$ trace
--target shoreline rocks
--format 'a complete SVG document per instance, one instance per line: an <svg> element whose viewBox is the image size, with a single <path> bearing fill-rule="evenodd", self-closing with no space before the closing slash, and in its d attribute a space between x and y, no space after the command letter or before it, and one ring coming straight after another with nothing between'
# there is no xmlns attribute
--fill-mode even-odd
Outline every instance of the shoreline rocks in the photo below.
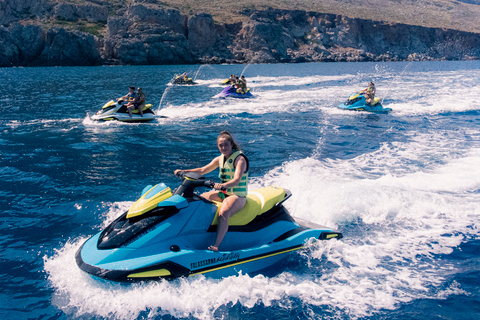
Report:
<svg viewBox="0 0 480 320"><path fill-rule="evenodd" d="M0 44L3 49L0 53L0 66L75 66L111 64L125 65L159 64L234 63L273 63L383 61L468 60L480 59L480 34L459 31L349 18L345 16L297 10L276 10L245 12L248 17L244 22L229 24L217 24L209 14L203 13L188 17L177 11L146 2L129 5L119 16L108 16L107 5L98 4L78 5L63 3L51 4L45 1L20 0L13 9L14 0L3 0L0 5L9 10L0 16ZM80 20L107 24L103 38L67 28L53 27L47 30L41 22L49 14L73 21ZM22 9L22 4L35 11L38 19L31 24L14 22L14 17L8 15Z"/></svg>

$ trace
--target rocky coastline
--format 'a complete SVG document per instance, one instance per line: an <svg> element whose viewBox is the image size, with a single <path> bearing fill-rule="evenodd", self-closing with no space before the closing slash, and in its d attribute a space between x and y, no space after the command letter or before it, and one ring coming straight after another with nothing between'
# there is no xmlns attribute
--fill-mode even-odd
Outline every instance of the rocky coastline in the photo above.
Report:
<svg viewBox="0 0 480 320"><path fill-rule="evenodd" d="M245 21L228 24L216 23L210 14L202 13L191 16L182 15L179 11L165 8L147 1L135 2L114 16L109 16L108 5L100 0L87 4L52 3L45 0L0 0L0 67L33 66L147 65L164 64L275 63L381 61L464 60L475 60L480 58L480 34L460 31L350 18L339 15L305 11L272 9L263 11L244 11ZM84 21L106 25L106 31L100 36L66 27L49 26L43 22L52 17L71 22Z"/></svg>

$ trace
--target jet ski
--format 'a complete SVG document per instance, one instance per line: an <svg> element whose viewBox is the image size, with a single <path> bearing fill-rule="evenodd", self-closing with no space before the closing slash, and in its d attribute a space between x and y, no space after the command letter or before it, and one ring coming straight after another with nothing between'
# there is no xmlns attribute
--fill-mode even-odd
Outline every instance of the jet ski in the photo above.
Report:
<svg viewBox="0 0 480 320"><path fill-rule="evenodd" d="M347 110L364 111L382 113L386 113L392 110L391 108L384 108L381 103L381 98L375 97L372 105L367 105L365 95L362 93L355 93L351 94L348 100L338 106L341 109Z"/></svg>
<svg viewBox="0 0 480 320"><path fill-rule="evenodd" d="M177 76L172 79L171 82L172 84L181 85L194 85L198 83L194 82L192 78L187 78L187 80L186 81L183 75L179 76Z"/></svg>
<svg viewBox="0 0 480 320"><path fill-rule="evenodd" d="M132 110L132 117L129 115L126 104L121 98L120 100L116 101L112 100L106 103L96 114L91 117L92 120L101 121L108 121L115 120L125 122L147 122L155 119L155 115L152 109L152 104L146 104L143 110L143 118L139 113L138 109Z"/></svg>
<svg viewBox="0 0 480 320"><path fill-rule="evenodd" d="M76 254L76 262L80 269L91 275L108 280L125 282L129 281L171 279L202 274L208 277L218 278L246 273L255 273L265 269L287 256L290 252L304 248L308 240L316 241L342 238L342 234L330 228L310 223L303 224L294 220L282 204L292 195L288 190L275 186L270 186L248 192L246 207L229 219L229 229L217 253L206 248L215 242L220 203L210 201L194 193L195 189L199 187L213 188L214 182L206 179L195 172L177 174L182 180L181 185L173 191L163 183L146 187L139 198L128 211L122 214L105 229L84 242Z"/></svg>
<svg viewBox="0 0 480 320"><path fill-rule="evenodd" d="M225 98L229 97L238 98L252 98L253 96L248 87L246 93L241 93L240 89L238 89L233 86L227 86L227 87L223 89L221 93L219 95L220 98Z"/></svg>

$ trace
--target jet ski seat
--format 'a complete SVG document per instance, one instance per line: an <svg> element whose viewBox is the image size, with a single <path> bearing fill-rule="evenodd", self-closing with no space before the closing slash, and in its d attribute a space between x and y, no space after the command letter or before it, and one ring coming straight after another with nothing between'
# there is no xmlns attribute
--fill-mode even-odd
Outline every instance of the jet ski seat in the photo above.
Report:
<svg viewBox="0 0 480 320"><path fill-rule="evenodd" d="M256 217L269 210L277 203L284 199L286 194L283 188L275 186L271 186L249 191L247 196L247 200L244 208L234 215L229 220L229 226L240 226L245 225L252 221ZM218 213L222 204L221 202L215 202L218 208L211 225L218 225L219 219Z"/></svg>
<svg viewBox="0 0 480 320"><path fill-rule="evenodd" d="M152 107L152 104L146 104L144 108L141 110L144 111ZM133 109L132 112L132 114L138 114L139 112L139 110L137 109Z"/></svg>

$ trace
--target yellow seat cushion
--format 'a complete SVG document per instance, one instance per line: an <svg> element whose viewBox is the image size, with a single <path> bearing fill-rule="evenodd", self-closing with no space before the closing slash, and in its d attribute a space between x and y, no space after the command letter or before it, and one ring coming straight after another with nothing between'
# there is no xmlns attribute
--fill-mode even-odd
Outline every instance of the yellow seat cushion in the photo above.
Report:
<svg viewBox="0 0 480 320"><path fill-rule="evenodd" d="M238 226L245 225L252 221L256 217L272 208L277 203L285 198L285 192L283 188L272 186L250 191L247 196L247 200L244 208L232 216L229 220L229 226ZM218 208L211 225L218 225L219 218L218 215L222 202L215 202Z"/></svg>
<svg viewBox="0 0 480 320"><path fill-rule="evenodd" d="M142 108L142 111L144 111L152 107L152 104L147 104L143 107L145 108ZM135 110L132 110L133 115L134 114L139 113L139 110L137 109L133 109Z"/></svg>

